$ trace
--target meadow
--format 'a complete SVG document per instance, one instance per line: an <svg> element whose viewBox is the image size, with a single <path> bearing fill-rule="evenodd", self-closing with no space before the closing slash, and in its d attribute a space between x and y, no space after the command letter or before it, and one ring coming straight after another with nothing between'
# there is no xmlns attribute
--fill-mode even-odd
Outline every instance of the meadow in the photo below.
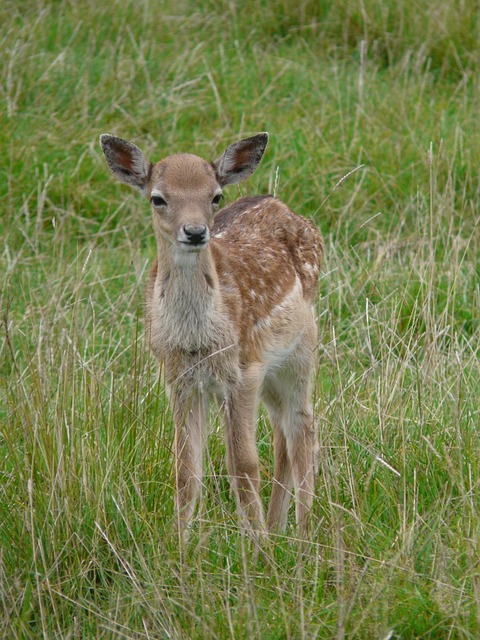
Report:
<svg viewBox="0 0 480 640"><path fill-rule="evenodd" d="M0 635L1 639L157 639L162 638L307 639L480 638L480 9L476 0L336 0L172 1L4 0L0 7ZM315 220L325 239L326 253L318 300L319 341L315 385L315 409L320 451L311 541L300 541L291 518L285 535L271 535L260 550L239 528L226 472L222 425L212 413L203 497L187 547L180 552L173 517L172 422L157 366L144 341L143 301L146 278L155 250L147 202L110 178L97 138L104 131L136 142L154 161L173 151L189 151L213 160L229 143L265 129L272 136L264 160L251 180L225 190L228 202L243 194L274 193L299 213ZM270 426L261 411L257 428L262 465L262 496L267 504L273 467Z"/></svg>

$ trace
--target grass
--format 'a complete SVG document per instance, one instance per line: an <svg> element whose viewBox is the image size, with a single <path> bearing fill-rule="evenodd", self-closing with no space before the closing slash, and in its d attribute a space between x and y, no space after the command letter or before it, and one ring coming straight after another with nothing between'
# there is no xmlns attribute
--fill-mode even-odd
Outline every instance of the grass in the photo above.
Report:
<svg viewBox="0 0 480 640"><path fill-rule="evenodd" d="M474 0L430 2L290 2L129 2L7 2L0 9L0 144L1 251L0 556L0 636L6 638L477 638L480 633L480 456L479 415L480 376L479 199L480 134L478 126L480 17ZM213 415L207 455L204 496L188 548L180 555L173 521L172 424L156 366L143 340L143 290L154 247L145 203L112 181L100 155L97 135L106 131L135 141L156 159L171 151L188 150L213 158L231 141L265 129L272 135L261 169L241 188L231 188L228 195L274 191L302 215L314 218L325 236L327 252L318 305L319 342L315 402L321 450L312 542L299 543L292 525L284 536L271 537L260 554L239 531L226 473L221 426ZM262 413L258 425L265 502L269 496L272 461L268 423Z"/></svg>

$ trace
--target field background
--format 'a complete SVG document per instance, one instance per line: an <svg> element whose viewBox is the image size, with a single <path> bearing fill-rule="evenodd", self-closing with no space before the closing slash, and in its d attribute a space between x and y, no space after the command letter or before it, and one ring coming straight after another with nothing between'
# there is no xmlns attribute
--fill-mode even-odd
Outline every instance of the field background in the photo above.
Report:
<svg viewBox="0 0 480 640"><path fill-rule="evenodd" d="M289 638L480 638L480 249L479 4L473 0L348 0L157 1L150 0L2 1L0 8L0 222L1 226L0 275L0 637L8 639ZM154 362L143 339L143 290L154 248L147 202L113 181L101 157L97 136L104 131L135 141L153 160L173 151L190 151L213 159L231 142L266 129L272 138L259 172L227 195L274 192L300 214L314 218L324 235L327 250L318 306L319 343L315 404L321 450L312 543L299 544L292 522L285 536L272 537L259 554L239 532L225 468L222 430L214 414L207 456L204 497L186 552L180 555L173 525L172 424ZM269 428L263 413L258 426L264 497L268 502L272 464Z"/></svg>

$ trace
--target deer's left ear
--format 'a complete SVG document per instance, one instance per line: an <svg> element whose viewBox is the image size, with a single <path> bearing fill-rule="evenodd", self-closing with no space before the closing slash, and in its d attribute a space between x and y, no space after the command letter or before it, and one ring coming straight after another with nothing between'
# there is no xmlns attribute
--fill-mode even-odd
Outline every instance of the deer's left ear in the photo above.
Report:
<svg viewBox="0 0 480 640"><path fill-rule="evenodd" d="M142 152L137 146L130 142L108 134L102 134L100 137L101 146L107 162L114 176L120 181L139 190L143 193L147 185L151 169L151 165L145 158Z"/></svg>
<svg viewBox="0 0 480 640"><path fill-rule="evenodd" d="M237 183L249 177L257 168L262 158L268 143L268 133L264 132L230 145L219 158L212 163L214 169L219 183L222 187L231 184Z"/></svg>

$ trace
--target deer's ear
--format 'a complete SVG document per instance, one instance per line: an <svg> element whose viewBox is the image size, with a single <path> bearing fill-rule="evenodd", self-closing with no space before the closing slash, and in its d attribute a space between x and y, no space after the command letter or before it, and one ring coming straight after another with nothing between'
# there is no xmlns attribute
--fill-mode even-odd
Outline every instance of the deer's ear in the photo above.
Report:
<svg viewBox="0 0 480 640"><path fill-rule="evenodd" d="M249 177L257 168L262 158L268 142L268 133L260 133L252 137L239 141L229 146L219 158L212 163L218 181L221 186L237 183Z"/></svg>
<svg viewBox="0 0 480 640"><path fill-rule="evenodd" d="M107 163L113 174L118 180L135 188L143 193L147 185L150 176L151 168L151 164L145 158L142 152L137 146L132 143L108 134L101 134L100 141Z"/></svg>

